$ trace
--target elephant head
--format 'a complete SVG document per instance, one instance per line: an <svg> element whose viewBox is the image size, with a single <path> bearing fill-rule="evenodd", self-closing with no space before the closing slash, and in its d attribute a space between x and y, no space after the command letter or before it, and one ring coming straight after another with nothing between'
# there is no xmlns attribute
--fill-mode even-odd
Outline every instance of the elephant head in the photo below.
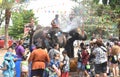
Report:
<svg viewBox="0 0 120 77"><path fill-rule="evenodd" d="M66 38L62 31L58 28L53 28L49 29L49 30L47 35L50 41L50 44L57 43L59 43L60 47L64 47L64 46L66 43Z"/></svg>
<svg viewBox="0 0 120 77"><path fill-rule="evenodd" d="M49 50L51 48L52 48L54 43L59 43L60 47L64 47L64 46L66 42L66 38L62 31L58 28L54 28L46 27L48 28L37 29L34 33L33 38L33 42L34 44L39 43L40 43Z"/></svg>
<svg viewBox="0 0 120 77"><path fill-rule="evenodd" d="M32 38L33 40L33 42L32 40L33 44L37 45L36 44L38 45L39 43L39 46L43 47L41 48L46 48L46 46L44 42L45 42L46 36L47 32L46 34L47 29L43 28L39 28L41 29L37 29L34 33Z"/></svg>
<svg viewBox="0 0 120 77"><path fill-rule="evenodd" d="M68 33L67 38L68 36L67 41L67 42L65 46L65 50L67 51L69 57L72 58L74 57L74 49L73 42L76 40L86 40L87 38L87 34L79 28L77 28L72 30Z"/></svg>
<svg viewBox="0 0 120 77"><path fill-rule="evenodd" d="M86 40L87 39L87 35L85 31L84 31L79 28L78 28L71 30L69 33L69 35L75 40L73 41L78 40Z"/></svg>

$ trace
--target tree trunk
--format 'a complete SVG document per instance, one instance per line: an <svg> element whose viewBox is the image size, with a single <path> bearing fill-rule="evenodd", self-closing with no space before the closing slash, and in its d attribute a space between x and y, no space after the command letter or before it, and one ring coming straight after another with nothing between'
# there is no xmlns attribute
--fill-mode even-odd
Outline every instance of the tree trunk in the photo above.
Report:
<svg viewBox="0 0 120 77"><path fill-rule="evenodd" d="M8 48L8 25L10 24L5 24L5 40L4 44L5 44L4 48Z"/></svg>
<svg viewBox="0 0 120 77"><path fill-rule="evenodd" d="M6 9L5 12L5 40L4 44L5 44L4 48L8 48L8 28L11 15L10 9Z"/></svg>

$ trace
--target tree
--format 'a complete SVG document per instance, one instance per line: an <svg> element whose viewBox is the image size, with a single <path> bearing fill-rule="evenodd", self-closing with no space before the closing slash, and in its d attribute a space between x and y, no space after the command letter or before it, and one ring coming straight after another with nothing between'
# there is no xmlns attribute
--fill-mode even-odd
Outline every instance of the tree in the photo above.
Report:
<svg viewBox="0 0 120 77"><path fill-rule="evenodd" d="M12 13L11 9L15 1L16 0L2 0L2 4L1 2L0 7L4 12L5 9L5 13L3 17L2 16L3 21L2 19L3 22L5 17L5 48L9 47L8 46L7 43L8 45L8 29L11 16L11 11ZM21 0L23 1L25 0Z"/></svg>
<svg viewBox="0 0 120 77"><path fill-rule="evenodd" d="M2 8L0 8L0 27L3 21L4 21L5 17L3 14L3 12L4 12Z"/></svg>
<svg viewBox="0 0 120 77"><path fill-rule="evenodd" d="M110 18L112 22L117 23L119 27L120 19L120 0L109 0L109 2L108 4L108 0L102 0L103 4L103 7L110 6L110 7L109 11L105 11L108 12ZM120 28L118 28L119 32L119 41L120 39ZM96 3L95 1L97 0L92 1L95 3ZM97 3L97 4L98 4L99 3ZM106 9L105 8L105 10L106 10ZM104 13L104 15L105 15L105 14ZM117 26L117 25L116 24L116 26Z"/></svg>
<svg viewBox="0 0 120 77"><path fill-rule="evenodd" d="M17 39L23 37L24 29L24 25L27 23L29 23L31 18L35 18L34 15L34 14L32 10L24 10L20 12L13 12L12 15L13 26L10 27L10 31L9 32L10 36L11 36Z"/></svg>
<svg viewBox="0 0 120 77"><path fill-rule="evenodd" d="M85 3L83 4L88 6L85 8L88 8L88 13L86 14L89 14L84 17L88 16L87 17L86 22L84 23L86 26L85 30L88 31L89 34L94 31L94 27L95 28L97 29L98 27L104 30L104 31L108 31L104 33L110 33L105 35L109 36L109 35L111 32L115 34L115 35L119 35L117 34L118 32L119 27L118 29L117 26L116 24L120 24L118 23L120 20L120 0L109 0L109 3L108 0L102 0L102 3L104 4L99 4L100 0L81 0L81 3L80 0L71 0L74 1L80 4L83 3ZM117 30L114 30L115 29ZM119 36L120 38L120 35Z"/></svg>
<svg viewBox="0 0 120 77"><path fill-rule="evenodd" d="M5 16L4 15L3 18L3 20L1 22L4 20L4 17L5 17L5 47L5 48L9 47L7 46L8 42L8 28L11 15L11 13L10 9L11 9L13 4L12 1L4 0L1 5L0 5L2 10L5 10ZM2 14L1 13L1 15L2 15Z"/></svg>

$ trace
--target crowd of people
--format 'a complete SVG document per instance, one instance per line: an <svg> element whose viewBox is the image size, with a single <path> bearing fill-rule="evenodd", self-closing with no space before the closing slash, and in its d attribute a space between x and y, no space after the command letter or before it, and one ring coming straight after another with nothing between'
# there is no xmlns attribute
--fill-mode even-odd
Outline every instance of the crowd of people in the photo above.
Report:
<svg viewBox="0 0 120 77"><path fill-rule="evenodd" d="M69 73L68 73L70 69L69 66L69 57L67 56L67 52L64 50L61 55L59 48L59 44L57 43L53 44L53 48L48 52L43 48L42 48L40 44L36 44L33 50L28 57L28 52L26 55L25 48L22 46L23 40L21 40L17 43L19 44L15 47L15 49L12 49L12 47L9 47L5 55L4 56L4 60L1 66L0 65L0 70L4 71L3 72L3 76L6 77L35 77L33 76L38 77L69 77ZM61 60L60 56L63 55L63 60ZM13 51L15 50L15 54Z"/></svg>
<svg viewBox="0 0 120 77"><path fill-rule="evenodd" d="M86 45L83 41L80 45L80 49L78 51L78 67L77 65L78 70L78 74L82 75L80 76L83 77L92 77L90 76L94 77L92 76L99 77L106 77L110 76L115 77L119 77L119 69L120 53L120 42L118 41L110 42L110 41L105 43L102 39L92 39L94 40L90 41L89 46L88 44Z"/></svg>
<svg viewBox="0 0 120 77"><path fill-rule="evenodd" d="M4 54L4 59L3 63L0 67L0 70L3 70L3 73L4 77L35 77L33 76L40 77L69 77L70 67L70 59L68 55L66 50L63 50L61 54L61 52L59 49L59 44L57 43L53 44L53 48L52 48L48 51L47 51L38 44L36 44L34 48L30 54L30 56L27 56L29 55L25 53L25 50L23 46L22 45L23 40L20 40L15 48L15 52L16 54L13 53L13 50L10 46L8 49L5 55ZM114 77L119 77L119 73L120 49L120 43L119 41L109 42L104 43L102 39L93 39L93 40L88 43L90 44L86 44L83 40L80 44L77 54L78 55L77 68L78 76L83 77L107 77L112 75Z"/></svg>
<svg viewBox="0 0 120 77"><path fill-rule="evenodd" d="M40 44L36 43L35 46L30 48L30 55L26 54L26 51L22 44L23 44L23 40L19 40L21 41L18 41L17 45L14 50L12 47L9 47L5 55L4 56L4 60L1 66L0 65L0 70L4 71L3 72L3 76L6 77L69 77L70 69L71 71L70 65L71 67L70 59L68 55L66 50L60 51L59 45L58 43L54 43L51 49L48 51ZM94 35L91 40L90 42L89 40L89 44L86 44L85 41L82 41L79 46L79 48L77 52L77 65L76 63L77 68L77 72L79 77L107 77L111 75L114 77L119 77L119 73L120 53L120 41L116 41L112 42L110 41L106 43L104 43L104 42L101 38L97 39L96 39ZM59 27L58 15L56 15L54 20L53 20L51 24L54 28ZM15 49L15 55L13 52ZM55 25L56 24L58 25Z"/></svg>

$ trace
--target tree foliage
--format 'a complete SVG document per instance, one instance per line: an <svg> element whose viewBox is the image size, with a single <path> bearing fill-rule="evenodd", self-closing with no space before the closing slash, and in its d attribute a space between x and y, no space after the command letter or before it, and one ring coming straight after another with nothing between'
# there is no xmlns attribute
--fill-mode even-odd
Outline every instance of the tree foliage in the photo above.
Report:
<svg viewBox="0 0 120 77"><path fill-rule="evenodd" d="M120 19L120 4L119 2L120 0L109 0L109 3L108 0L102 0L102 3L104 4L99 4L99 1L101 0L84 0L80 2L77 2L81 0L79 0L71 0L74 1L80 4L84 2L84 5L87 5L86 9L87 7L88 9L88 15L86 15L87 17L85 24L85 31L87 31L88 35L91 36L93 32L94 33L100 34L101 31L102 33L103 34L107 36L109 36L110 33L114 33L116 36L117 32L117 20Z"/></svg>
<svg viewBox="0 0 120 77"><path fill-rule="evenodd" d="M23 36L24 30L24 25L27 23L29 23L31 18L34 18L34 14L32 10L24 10L18 13L19 12L13 12L12 14L12 18L13 26L10 27L9 35L17 39L20 38L24 37Z"/></svg>

